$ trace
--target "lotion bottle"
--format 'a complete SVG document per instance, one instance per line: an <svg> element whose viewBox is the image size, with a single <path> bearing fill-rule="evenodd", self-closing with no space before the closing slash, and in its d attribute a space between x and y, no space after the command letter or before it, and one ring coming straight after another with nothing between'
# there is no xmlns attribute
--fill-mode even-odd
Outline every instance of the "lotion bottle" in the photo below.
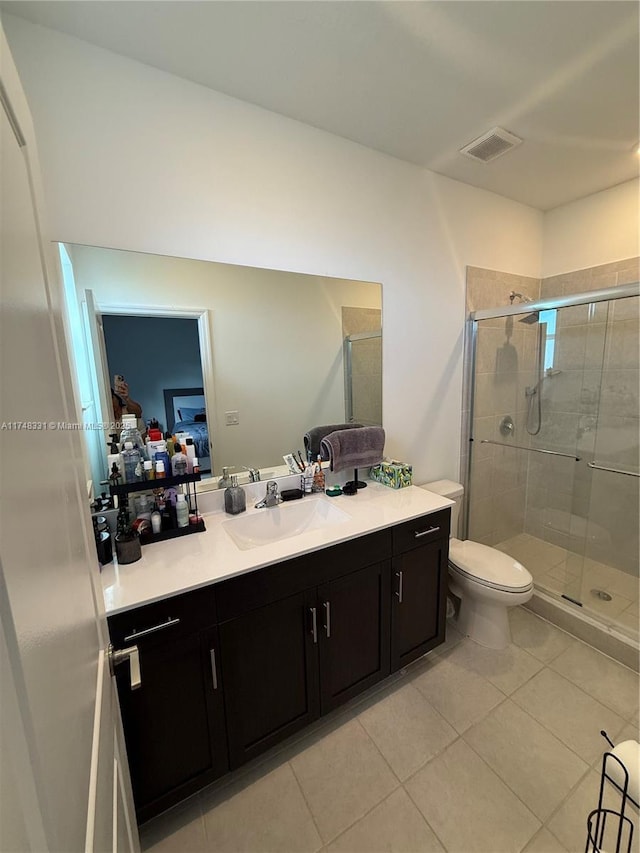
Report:
<svg viewBox="0 0 640 853"><path fill-rule="evenodd" d="M189 511L184 494L178 494L176 500L176 510L177 524L178 528L183 528L188 526L189 522Z"/></svg>

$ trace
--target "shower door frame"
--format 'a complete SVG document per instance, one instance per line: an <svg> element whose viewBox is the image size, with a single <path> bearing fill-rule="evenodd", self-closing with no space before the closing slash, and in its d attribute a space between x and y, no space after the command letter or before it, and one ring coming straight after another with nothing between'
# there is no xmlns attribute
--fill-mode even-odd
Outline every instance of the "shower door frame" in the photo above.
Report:
<svg viewBox="0 0 640 853"><path fill-rule="evenodd" d="M470 312L467 323L466 336L469 357L467 361L467 371L465 379L467 397L469 402L467 418L465 424L465 437L468 448L466 463L465 480L464 510L462 523L464 539L468 538L471 495L471 477L473 458L473 430L475 403L475 382L478 321L527 314L552 309L570 307L599 302L613 301L624 298L640 296L640 281L623 285L565 296L551 297L539 300L493 309L481 309ZM545 452L560 456L568 456L569 454L541 450L537 448L523 448L535 452ZM605 470L637 477L637 473L606 468ZM588 467L597 467L592 459ZM581 459L576 456L576 462Z"/></svg>

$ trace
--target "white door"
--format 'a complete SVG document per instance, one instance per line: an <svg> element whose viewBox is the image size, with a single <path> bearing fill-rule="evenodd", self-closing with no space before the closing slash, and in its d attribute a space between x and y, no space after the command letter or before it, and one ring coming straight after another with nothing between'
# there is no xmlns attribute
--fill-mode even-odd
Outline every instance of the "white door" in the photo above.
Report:
<svg viewBox="0 0 640 853"><path fill-rule="evenodd" d="M108 640L87 500L80 433L65 427L78 421L63 331L60 283L49 275L51 246L41 238L41 198L31 120L4 35L0 24L0 448L0 688L2 699L0 719L0 851L126 851L139 849L137 834L132 818L130 786L120 736L118 709L105 655Z"/></svg>

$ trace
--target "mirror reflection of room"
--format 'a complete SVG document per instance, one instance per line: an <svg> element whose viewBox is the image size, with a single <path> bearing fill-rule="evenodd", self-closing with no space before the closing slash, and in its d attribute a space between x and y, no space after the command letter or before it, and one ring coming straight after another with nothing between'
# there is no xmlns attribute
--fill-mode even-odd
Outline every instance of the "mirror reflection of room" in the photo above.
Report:
<svg viewBox="0 0 640 853"><path fill-rule="evenodd" d="M103 313L102 324L107 361L108 375L113 378L113 389L118 395L117 378L124 377L130 399L139 405L140 412L127 401L126 411L137 415L141 427L148 429L159 429L164 436L181 432L193 437L201 473L211 472L209 441L197 320L189 318L155 317Z"/></svg>
<svg viewBox="0 0 640 853"><path fill-rule="evenodd" d="M263 480L287 474L283 456L303 448L303 436L313 425L354 421L369 425L382 424L382 353L381 284L353 281L111 249L65 244L73 271L73 292L87 315L96 314L97 337L104 336L103 345L88 343L89 359L98 362L92 370L107 395L115 373L124 375L133 398L141 404L143 422L157 421L163 434L189 424L186 432L210 443L210 455L200 471L217 481L225 468L247 480L249 467L259 471Z"/></svg>

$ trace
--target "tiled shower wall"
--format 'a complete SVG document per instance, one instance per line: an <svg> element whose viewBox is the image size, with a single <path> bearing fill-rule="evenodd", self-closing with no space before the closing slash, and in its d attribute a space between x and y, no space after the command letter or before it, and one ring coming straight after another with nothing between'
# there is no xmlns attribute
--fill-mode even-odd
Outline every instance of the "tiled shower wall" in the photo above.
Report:
<svg viewBox="0 0 640 853"><path fill-rule="evenodd" d="M596 305L590 312L587 306L565 309L558 313L558 344L554 366L563 372L543 383L543 425L539 436L530 436L525 429L527 404L523 388L536 380L527 370L534 362L537 329L509 318L479 323L474 458L472 478L468 485L473 507L469 537L490 545L523 531L610 565L637 572L638 479L600 472L568 459L480 444L481 437L572 453L577 451L604 464L638 470L638 298L624 302ZM467 270L467 310L508 305L509 291L516 290L534 299L601 289L639 280L638 258L623 261L540 280L473 268ZM506 412L512 415L516 430L507 440L500 435L499 425ZM469 351L465 355L464 424L468 422ZM468 432L463 431L461 476L463 483L467 468Z"/></svg>
<svg viewBox="0 0 640 853"><path fill-rule="evenodd" d="M526 496L526 478L527 452L480 443L482 438L501 441L500 422L509 413L516 424L512 442L522 444L521 437L525 399L517 392L532 380L522 372L532 364L531 347L535 347L535 330L510 318L502 318L480 323L475 377L477 388L476 392L474 462L471 483L466 482L469 446L469 385L471 381L470 336L466 336L463 400L463 421L460 474L473 507L470 517L469 537L485 544L494 544L523 531ZM534 301L540 297L540 279L476 268L467 267L466 313L485 308L506 307L510 305L509 295L513 290Z"/></svg>

